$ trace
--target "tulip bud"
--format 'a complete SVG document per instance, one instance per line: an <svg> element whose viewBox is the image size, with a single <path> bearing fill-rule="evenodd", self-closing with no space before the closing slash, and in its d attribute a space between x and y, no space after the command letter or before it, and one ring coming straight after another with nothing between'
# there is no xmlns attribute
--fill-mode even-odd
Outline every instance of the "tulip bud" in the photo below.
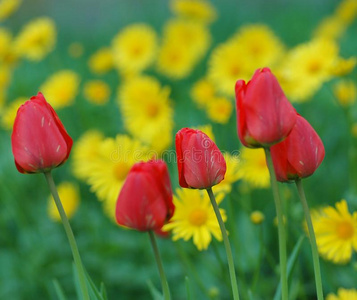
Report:
<svg viewBox="0 0 357 300"><path fill-rule="evenodd" d="M265 147L269 147L283 140L289 133L293 127L296 121L296 114L295 110L285 96L276 78L271 72L269 68L257 69L251 80L246 84L244 80L238 80L235 87L236 99L238 136L241 142L244 146L254 148Z"/></svg>
<svg viewBox="0 0 357 300"><path fill-rule="evenodd" d="M283 182L307 177L313 174L324 158L325 152L323 144L319 136L308 122L301 116L297 114L297 120L295 125L287 138L282 142L271 147L271 154L273 162L277 180Z"/></svg>
<svg viewBox="0 0 357 300"><path fill-rule="evenodd" d="M46 172L62 164L67 160L70 153L73 142L71 138L68 134L53 108L46 101L42 93L38 93L38 95L33 97L22 105L18 110L14 123L12 135L12 150L14 157L16 166L19 172L24 173L33 173Z"/></svg>
<svg viewBox="0 0 357 300"><path fill-rule="evenodd" d="M224 178L226 170L226 163L222 154L216 145L206 134L201 131L188 128L182 128L176 135L176 147L177 161L179 176L179 183L181 187L186 188L207 189L221 182Z"/></svg>
<svg viewBox="0 0 357 300"><path fill-rule="evenodd" d="M131 169L119 194L116 205L116 219L118 224L124 226L141 231L159 230L172 216L175 208L172 199L172 190L168 170L166 164L161 160L154 160L147 162L140 162L135 164Z"/></svg>

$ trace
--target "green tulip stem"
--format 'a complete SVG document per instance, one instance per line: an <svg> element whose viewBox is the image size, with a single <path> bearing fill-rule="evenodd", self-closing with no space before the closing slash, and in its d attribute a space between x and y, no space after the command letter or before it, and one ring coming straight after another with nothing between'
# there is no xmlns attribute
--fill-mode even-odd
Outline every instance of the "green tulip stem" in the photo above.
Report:
<svg viewBox="0 0 357 300"><path fill-rule="evenodd" d="M74 235L67 217L63 207L56 188L51 172L50 171L44 173L47 182L56 205L62 221L65 231L67 235L73 256L74 261L78 274L79 281L80 287L82 294L83 300L90 300L87 288L85 271L82 263Z"/></svg>
<svg viewBox="0 0 357 300"><path fill-rule="evenodd" d="M301 179L296 179L295 182L299 195L303 208L308 229L311 248L312 253L314 270L315 276L315 281L318 300L324 300L323 294L321 274L320 267L318 250L315 235L310 213L304 190Z"/></svg>
<svg viewBox="0 0 357 300"><path fill-rule="evenodd" d="M278 186L275 174L274 167L270 151L270 148L264 148L268 167L270 175L271 186L272 188L276 211L278 223L278 232L279 248L280 270L282 293L282 300L288 300L288 287L287 268L287 264L286 241L286 235L284 226L283 209L282 204L279 193Z"/></svg>
<svg viewBox="0 0 357 300"><path fill-rule="evenodd" d="M164 298L165 300L169 300L171 299L169 287L164 270L162 262L157 244L154 232L150 230L148 232L150 239L150 240L155 257L160 276L162 287Z"/></svg>
<svg viewBox="0 0 357 300"><path fill-rule="evenodd" d="M236 277L234 264L232 252L226 229L223 220L218 206L213 193L212 188L208 188L207 191L217 219L219 224L226 252L227 258L230 277L233 295L233 299L235 300L239 300L239 296L237 280Z"/></svg>

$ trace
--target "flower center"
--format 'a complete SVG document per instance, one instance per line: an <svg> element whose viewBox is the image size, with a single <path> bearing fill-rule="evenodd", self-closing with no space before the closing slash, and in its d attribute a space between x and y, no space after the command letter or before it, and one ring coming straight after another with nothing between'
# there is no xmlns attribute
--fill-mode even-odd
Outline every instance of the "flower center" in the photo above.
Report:
<svg viewBox="0 0 357 300"><path fill-rule="evenodd" d="M123 162L119 162L115 165L114 170L114 174L115 178L119 181L123 181L126 177L130 169L130 166L127 166L129 165Z"/></svg>
<svg viewBox="0 0 357 300"><path fill-rule="evenodd" d="M337 224L337 233L338 237L342 239L347 240L352 238L354 234L354 231L353 224L351 224L351 222L346 221L342 221Z"/></svg>
<svg viewBox="0 0 357 300"><path fill-rule="evenodd" d="M308 68L309 72L313 74L317 73L319 72L321 68L321 64L319 62L315 61L314 61L312 62L311 62Z"/></svg>
<svg viewBox="0 0 357 300"><path fill-rule="evenodd" d="M147 115L151 118L155 118L158 115L159 109L158 105L152 104L148 104L146 108Z"/></svg>
<svg viewBox="0 0 357 300"><path fill-rule="evenodd" d="M195 209L189 214L189 218L188 218L190 223L195 226L200 226L206 223L207 219L207 215L206 211L205 211L201 209Z"/></svg>

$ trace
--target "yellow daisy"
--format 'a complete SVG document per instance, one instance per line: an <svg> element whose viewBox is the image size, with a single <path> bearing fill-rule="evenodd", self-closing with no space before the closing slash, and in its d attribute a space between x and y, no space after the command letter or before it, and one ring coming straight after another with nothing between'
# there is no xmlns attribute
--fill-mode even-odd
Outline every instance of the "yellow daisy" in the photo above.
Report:
<svg viewBox="0 0 357 300"><path fill-rule="evenodd" d="M22 98L18 98L12 102L6 107L4 109L1 118L3 128L5 128L7 130L12 130L14 121L17 113L17 111L21 105L25 103L28 99L24 97L20 97Z"/></svg>
<svg viewBox="0 0 357 300"><path fill-rule="evenodd" d="M61 200L63 207L68 218L70 218L74 215L78 208L80 201L79 191L78 186L70 182L61 182L57 187L59 196ZM48 203L48 215L53 221L60 222L61 218L58 212L58 210L52 196L49 196Z"/></svg>
<svg viewBox="0 0 357 300"><path fill-rule="evenodd" d="M79 42L74 42L69 45L68 50L69 55L73 58L78 58L82 56L84 52L84 48L82 44Z"/></svg>
<svg viewBox="0 0 357 300"><path fill-rule="evenodd" d="M264 220L265 218L264 214L260 211L253 211L250 215L250 219L253 224L257 225L261 224Z"/></svg>
<svg viewBox="0 0 357 300"><path fill-rule="evenodd" d="M311 215L319 253L324 258L338 264L343 264L349 262L351 258L353 250L357 252L357 212L350 214L348 210L347 202L343 198L340 202L336 203L336 208L329 206L317 211L313 211Z"/></svg>
<svg viewBox="0 0 357 300"><path fill-rule="evenodd" d="M109 48L101 48L90 57L88 64L91 71L96 74L103 74L113 69L114 65L112 50Z"/></svg>
<svg viewBox="0 0 357 300"><path fill-rule="evenodd" d="M9 17L17 10L20 5L22 1L20 0L0 0L0 21L3 21Z"/></svg>
<svg viewBox="0 0 357 300"><path fill-rule="evenodd" d="M195 103L196 103L199 108L203 108L207 106L207 104L211 102L215 97L215 92L216 94L215 88L211 81L205 78L198 80L192 87L190 93L191 97Z"/></svg>
<svg viewBox="0 0 357 300"><path fill-rule="evenodd" d="M12 40L13 40L12 35L7 29L0 27L0 64L9 65L16 61L16 55L14 54Z"/></svg>
<svg viewBox="0 0 357 300"><path fill-rule="evenodd" d="M133 136L149 146L153 150L159 154L169 146L172 140L173 118L173 112L170 101L169 96L170 91L168 87L162 87L158 80L152 77L142 76L130 80L124 84L119 89L119 96L118 103L121 110L124 124L127 129Z"/></svg>
<svg viewBox="0 0 357 300"><path fill-rule="evenodd" d="M344 0L339 3L335 13L336 17L337 17L347 25L349 25L355 20L357 13L357 1L353 0Z"/></svg>
<svg viewBox="0 0 357 300"><path fill-rule="evenodd" d="M207 1L201 0L172 0L171 3L171 9L173 13L180 17L205 23L211 23L216 19L217 15L215 8Z"/></svg>
<svg viewBox="0 0 357 300"><path fill-rule="evenodd" d="M351 73L354 69L356 65L357 61L357 58L355 57L351 57L347 59L346 59L339 57L335 62L331 69L331 74L335 76L344 76Z"/></svg>
<svg viewBox="0 0 357 300"><path fill-rule="evenodd" d="M314 31L313 36L317 38L336 39L340 38L346 30L346 26L340 19L335 16L331 16L322 20Z"/></svg>
<svg viewBox="0 0 357 300"><path fill-rule="evenodd" d="M226 124L229 120L231 116L233 110L233 106L232 101L224 97L217 97L211 100L207 106L206 111L208 118L214 122L222 124Z"/></svg>
<svg viewBox="0 0 357 300"><path fill-rule="evenodd" d="M170 220L170 222L163 227L163 231L172 231L173 237L171 238L175 241L179 239L183 239L187 241L192 238L194 243L199 251L207 249L212 239L212 234L218 241L222 241L222 236L218 222L206 191L190 189L177 189L174 198L175 211L173 216ZM216 197L218 205L223 199L223 195L219 193ZM223 219L225 222L227 218L224 210L220 209Z"/></svg>
<svg viewBox="0 0 357 300"><path fill-rule="evenodd" d="M15 51L22 57L34 61L38 61L44 58L47 54L53 50L56 42L56 29L54 21L51 19L46 17L42 17L34 20L27 24L22 30L16 38L14 42L15 47Z"/></svg>
<svg viewBox="0 0 357 300"><path fill-rule="evenodd" d="M127 175L133 164L139 161L144 161L149 159L148 154L148 150L138 141L132 139L125 135L117 135L116 138L106 138L97 145L98 150L97 154L90 163L90 173L88 176L88 182L91 187L91 191L95 192L99 200L104 201L104 206L105 212L113 221L115 216L115 204L120 190L125 180Z"/></svg>
<svg viewBox="0 0 357 300"><path fill-rule="evenodd" d="M99 157L99 146L104 139L104 137L102 133L96 130L90 130L85 133L76 141L74 143L71 155L72 163L72 170L74 175L78 178L82 180L87 181L91 173L93 165L94 160Z"/></svg>
<svg viewBox="0 0 357 300"><path fill-rule="evenodd" d="M128 26L119 32L112 41L112 50L114 63L117 68L122 71L136 72L141 72L152 64L156 55L157 45L157 36L154 30L149 26L145 24L134 24L129 26Z"/></svg>
<svg viewBox="0 0 357 300"><path fill-rule="evenodd" d="M243 181L247 182L250 186L258 188L266 188L270 186L270 177L268 168L266 164L265 154L263 149L259 148L260 149L242 148L240 158L241 162L238 173L242 180Z"/></svg>
<svg viewBox="0 0 357 300"><path fill-rule="evenodd" d="M56 109L68 106L72 104L74 100L77 95L80 81L79 76L74 72L70 70L63 70L57 72L52 75L41 85L40 90L44 95L47 101Z"/></svg>
<svg viewBox="0 0 357 300"><path fill-rule="evenodd" d="M338 46L335 41L323 39L314 39L307 43L298 45L290 51L280 67L278 68L277 75L284 91L292 101L300 102L308 100L321 87L323 83L329 80L332 76L331 72L332 66L334 66L338 58Z"/></svg>
<svg viewBox="0 0 357 300"><path fill-rule="evenodd" d="M331 293L327 295L326 300L357 300L357 290L355 289L349 289L339 288L338 291L337 295Z"/></svg>
<svg viewBox="0 0 357 300"><path fill-rule="evenodd" d="M108 85L104 82L100 80L90 80L84 84L84 95L86 99L92 103L100 105L107 103L109 99L110 95L110 89Z"/></svg>
<svg viewBox="0 0 357 300"><path fill-rule="evenodd" d="M349 80L345 79L347 80L340 80L333 85L333 92L336 98L341 105L345 107L348 106L352 105L356 101L357 89L356 85L353 80Z"/></svg>

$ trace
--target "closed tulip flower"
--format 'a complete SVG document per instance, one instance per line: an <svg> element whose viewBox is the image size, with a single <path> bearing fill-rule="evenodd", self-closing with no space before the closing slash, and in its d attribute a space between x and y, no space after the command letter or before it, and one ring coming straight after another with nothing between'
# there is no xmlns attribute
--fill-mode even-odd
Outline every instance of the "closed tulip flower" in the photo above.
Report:
<svg viewBox="0 0 357 300"><path fill-rule="evenodd" d="M297 118L296 123L289 135L284 141L271 147L271 153L277 180L283 182L308 177L314 173L321 163L325 155L325 151L324 146L319 136L309 123L301 116L297 114Z"/></svg>
<svg viewBox="0 0 357 300"><path fill-rule="evenodd" d="M236 99L238 135L241 142L244 146L254 148L265 147L269 147L281 141L288 136L296 121L296 114L295 110L285 96L276 78L271 72L269 68L257 69L251 80L247 83L243 80L238 80L235 87Z"/></svg>
<svg viewBox="0 0 357 300"><path fill-rule="evenodd" d="M186 188L207 189L221 182L224 178L226 170L226 163L222 154L216 145L206 134L201 131L188 128L182 128L176 135L176 147L177 161L179 176L179 183L181 187Z"/></svg>
<svg viewBox="0 0 357 300"><path fill-rule="evenodd" d="M62 164L67 160L70 153L73 142L71 138L68 134L56 113L40 92L38 95L33 97L19 108L14 123L12 135L12 149L16 166L19 172L24 173L34 173L47 172L56 167Z"/></svg>
<svg viewBox="0 0 357 300"><path fill-rule="evenodd" d="M172 200L172 190L168 170L166 164L161 160L152 160L148 162L140 162L135 164L131 169L119 194L116 205L116 219L118 224L124 226L141 231L159 230L172 216L174 212L174 206Z"/></svg>

